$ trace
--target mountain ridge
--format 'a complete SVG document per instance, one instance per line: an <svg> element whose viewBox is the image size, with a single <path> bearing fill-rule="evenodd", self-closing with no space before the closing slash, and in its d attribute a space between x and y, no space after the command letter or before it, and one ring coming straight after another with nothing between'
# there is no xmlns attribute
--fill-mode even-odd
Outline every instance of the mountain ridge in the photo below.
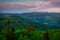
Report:
<svg viewBox="0 0 60 40"><path fill-rule="evenodd" d="M47 27L48 29L59 29L60 28L60 21L59 21L60 19L59 18L60 18L60 16L59 16L60 14L59 13L55 13L55 14L54 13L40 13L38 12L38 13L37 12L32 12L32 13L22 13L22 14L2 14L0 16L1 19L4 20L4 19L1 18L5 18L6 19L5 17L7 16L10 16L11 17L11 20L18 20L16 21L17 22L17 24L14 23L14 25L16 25L15 27L17 28L26 28L29 27L30 25L34 25L34 26L36 29L46 29L46 26L49 26ZM18 27L17 25L19 25ZM46 25L46 26L43 25ZM9 18L9 17L8 17ZM21 24L21 25L20 25Z"/></svg>

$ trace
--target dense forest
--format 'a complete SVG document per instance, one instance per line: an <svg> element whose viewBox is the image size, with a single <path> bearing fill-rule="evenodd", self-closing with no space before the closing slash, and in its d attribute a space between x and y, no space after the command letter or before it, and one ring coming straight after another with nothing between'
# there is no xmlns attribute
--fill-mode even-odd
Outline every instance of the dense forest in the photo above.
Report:
<svg viewBox="0 0 60 40"><path fill-rule="evenodd" d="M46 23L45 24L42 22L33 22L23 18L19 16L14 15L16 16L8 16L10 15L6 16L8 15L1 17L0 15L0 40L60 40L60 25L57 26L58 23L59 25L60 23L59 21L60 21L59 19L58 21L57 24L54 25L52 26ZM58 19L60 18L56 18ZM52 19L53 19L53 18L52 17ZM55 21L55 18L54 19ZM54 29L53 30L53 28L54 28Z"/></svg>
<svg viewBox="0 0 60 40"><path fill-rule="evenodd" d="M12 21L14 20L0 20L0 40L60 40L60 30L59 29L57 30L49 30L41 31L43 30L38 30L33 26L35 25L30 24L29 27L23 28L25 29L19 29L21 28L17 29L13 26L12 25L12 24L16 25L18 24L13 24L16 23L16 20ZM19 24L19 25L23 25L23 23ZM40 25L44 25L45 26L44 24L40 24ZM24 27L26 25L25 23Z"/></svg>

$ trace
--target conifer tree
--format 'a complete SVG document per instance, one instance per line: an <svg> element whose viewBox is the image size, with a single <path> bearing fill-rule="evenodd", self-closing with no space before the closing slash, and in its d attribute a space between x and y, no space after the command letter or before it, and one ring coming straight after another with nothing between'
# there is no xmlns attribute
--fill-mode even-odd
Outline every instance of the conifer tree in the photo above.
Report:
<svg viewBox="0 0 60 40"><path fill-rule="evenodd" d="M15 32L14 26L13 28L10 24L10 20L7 20L7 23L5 24L6 26L6 30L5 35L7 39L8 40L16 40L15 37L14 31Z"/></svg>
<svg viewBox="0 0 60 40"><path fill-rule="evenodd" d="M0 26L0 35L2 32L2 28Z"/></svg>
<svg viewBox="0 0 60 40"><path fill-rule="evenodd" d="M0 34L2 34L2 21L0 21Z"/></svg>
<svg viewBox="0 0 60 40"><path fill-rule="evenodd" d="M43 40L50 40L48 31L46 31L43 36Z"/></svg>

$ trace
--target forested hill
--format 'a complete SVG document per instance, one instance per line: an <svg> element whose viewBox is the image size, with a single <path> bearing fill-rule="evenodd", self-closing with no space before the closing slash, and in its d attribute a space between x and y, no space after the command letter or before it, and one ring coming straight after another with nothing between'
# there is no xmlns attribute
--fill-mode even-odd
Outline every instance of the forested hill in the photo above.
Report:
<svg viewBox="0 0 60 40"><path fill-rule="evenodd" d="M50 13L44 12L46 13L42 12L31 12L29 13L20 13L22 14L14 13L16 14L12 13L0 13L0 19L1 23L0 21L1 24L0 25L4 27L4 23L8 21L6 20L9 20L10 25L15 27L17 29L24 29L32 25L37 29L40 29L45 30L46 28L49 29L59 29L60 27L60 15L59 17L60 14L58 13Z"/></svg>

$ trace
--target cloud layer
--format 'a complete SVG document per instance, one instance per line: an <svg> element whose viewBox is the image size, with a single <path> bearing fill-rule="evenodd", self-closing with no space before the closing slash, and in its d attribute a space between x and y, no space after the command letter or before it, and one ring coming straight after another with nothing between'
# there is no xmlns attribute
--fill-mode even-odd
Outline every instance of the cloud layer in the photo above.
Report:
<svg viewBox="0 0 60 40"><path fill-rule="evenodd" d="M20 3L19 2L13 2L12 4L11 0L8 0L8 2L10 2L10 3L6 3L4 4L4 3L0 3L0 12L9 12L9 13L12 13L12 12L14 13L15 12L15 13L20 13L20 12L41 12L42 10L43 12L60 12L60 1L59 0L56 1L56 0L35 0L35 3L34 0L30 0L26 2L25 1ZM4 2L4 0L2 0L2 2ZM14 1L17 1L17 0ZM1 0L0 0L1 1ZM19 1L19 0L18 1Z"/></svg>

